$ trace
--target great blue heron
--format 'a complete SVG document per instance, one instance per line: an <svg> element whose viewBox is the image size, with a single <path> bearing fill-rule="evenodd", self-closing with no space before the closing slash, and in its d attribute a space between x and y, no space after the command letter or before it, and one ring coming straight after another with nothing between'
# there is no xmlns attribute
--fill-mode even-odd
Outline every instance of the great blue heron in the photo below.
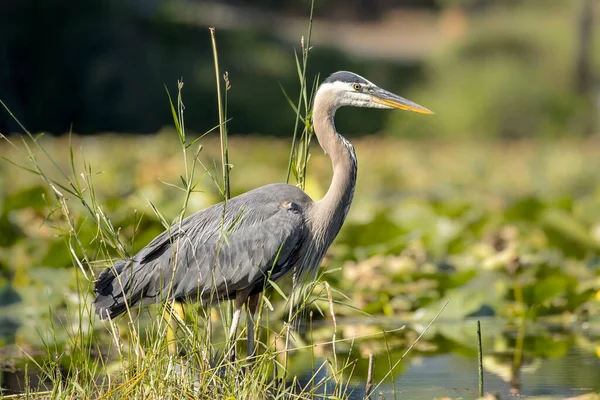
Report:
<svg viewBox="0 0 600 400"><path fill-rule="evenodd" d="M319 87L315 96L313 110L313 125L318 142L331 159L334 176L327 192L321 200L315 202L304 192L295 186L280 183L263 186L193 214L177 225L159 235L131 259L121 260L102 272L95 283L96 298L94 302L98 316L103 319L116 317L140 301L144 304L167 300L198 300L207 305L227 299L235 299L235 308L229 338L235 338L243 304L254 303L270 279L275 282L295 267L301 277L315 272L344 222L353 198L357 173L357 162L353 146L335 130L334 116L337 109L344 106L390 109L394 108L429 114L429 110L404 98L382 89L359 75L341 70L329 76ZM253 350L250 335L249 329L249 353ZM256 311L250 306L249 313Z"/></svg>

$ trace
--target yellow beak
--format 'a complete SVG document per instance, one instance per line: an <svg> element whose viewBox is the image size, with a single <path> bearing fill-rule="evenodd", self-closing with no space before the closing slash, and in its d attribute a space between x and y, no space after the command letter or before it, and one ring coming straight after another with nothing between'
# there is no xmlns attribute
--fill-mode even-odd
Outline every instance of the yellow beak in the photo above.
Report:
<svg viewBox="0 0 600 400"><path fill-rule="evenodd" d="M400 96L396 95L392 93L379 88L373 90L371 94L373 102L390 107L403 110L410 111L423 114L434 114L432 111L422 106Z"/></svg>

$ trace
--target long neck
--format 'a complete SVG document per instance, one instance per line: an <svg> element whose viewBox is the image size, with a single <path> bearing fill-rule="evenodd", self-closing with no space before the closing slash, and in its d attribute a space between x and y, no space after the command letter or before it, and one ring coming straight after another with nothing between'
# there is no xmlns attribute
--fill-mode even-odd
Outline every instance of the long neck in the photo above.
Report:
<svg viewBox="0 0 600 400"><path fill-rule="evenodd" d="M325 196L320 200L314 203L312 219L315 230L325 247L329 246L339 231L345 219L352 201L356 182L357 168L357 162L353 146L345 139L337 133L334 124L334 116L336 109L325 94L321 96L317 93L313 109L313 123L318 142L331 159L333 170L332 182Z"/></svg>

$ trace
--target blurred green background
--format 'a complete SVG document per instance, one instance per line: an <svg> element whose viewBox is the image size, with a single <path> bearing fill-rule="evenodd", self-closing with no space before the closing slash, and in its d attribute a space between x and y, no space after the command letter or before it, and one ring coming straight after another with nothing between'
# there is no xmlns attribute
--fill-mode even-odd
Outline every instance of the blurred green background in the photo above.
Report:
<svg viewBox="0 0 600 400"><path fill-rule="evenodd" d="M30 130L61 134L70 131L87 134L103 132L152 133L171 123L163 86L174 88L180 76L185 80L188 126L201 132L214 124L217 118L213 64L207 27L216 26L221 68L228 71L232 85L228 98L232 133L289 136L292 114L281 93L279 83L290 92L298 87L293 52L306 32L310 1L255 1L111 0L87 3L73 0L21 1L0 2L0 47L4 61L0 65L0 96ZM340 131L350 134L385 132L418 137L565 137L592 133L597 127L598 84L593 75L600 65L600 31L593 26L598 11L591 0L379 0L367 1L321 0L315 2L315 22L309 76L329 74L341 69L360 73L384 87L423 102L437 113L435 118L425 120L412 116L372 112L342 112L338 122ZM18 127L6 116L0 117L0 133L18 131Z"/></svg>
<svg viewBox="0 0 600 400"><path fill-rule="evenodd" d="M323 264L330 269L326 280L349 297L337 311L340 316L362 316L353 308L403 321L428 321L448 299L452 299L442 317L452 320L489 316L503 318L510 329L526 321L551 320L541 337L560 328L581 335L582 327L600 323L600 133L598 113L600 105L600 6L594 0L316 0L309 78L342 70L352 71L437 112L432 116L374 110L341 110L335 115L339 132L352 137L360 161L356 198L346 223ZM233 195L284 178L295 117L279 85L295 98L299 88L294 56L307 27L310 1L277 1L107 0L102 2L9 0L0 3L0 98L30 131L51 133L40 141L63 169L69 170L67 132L72 130L78 171L84 158L92 167L97 197L131 253L146 245L162 228L147 200L172 219L183 203L183 194L162 182L178 184L183 164L164 86L175 94L177 80L182 77L187 130L202 133L217 124L216 87L208 26L215 26L221 67L229 73L228 106ZM15 343L26 349L40 344L39 324L78 303L76 274L50 191L38 177L5 162L0 162L0 346ZM325 193L331 175L329 161L313 143L307 190L314 199ZM473 355L475 343L461 332L441 328L428 337L437 352L450 348ZM216 186L206 173L189 205L192 212L221 200ZM94 254L96 225L70 198L81 236ZM219 176L219 142L213 133L204 138L201 160ZM21 147L18 126L5 111L0 116L0 132ZM0 155L20 164L27 164L27 154L0 141ZM572 339L591 355L600 354L597 329L591 337ZM552 344L524 349L529 357L548 357ZM408 329L397 345L404 350L417 331ZM564 357L569 346L561 346L551 357ZM383 344L367 343L362 355ZM134 220L144 215L134 236Z"/></svg>

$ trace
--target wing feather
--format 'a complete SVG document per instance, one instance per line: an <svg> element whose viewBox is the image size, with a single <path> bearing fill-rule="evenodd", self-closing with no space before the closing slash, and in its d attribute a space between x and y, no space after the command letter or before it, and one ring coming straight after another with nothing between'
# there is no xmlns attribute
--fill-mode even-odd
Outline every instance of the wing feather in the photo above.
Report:
<svg viewBox="0 0 600 400"><path fill-rule="evenodd" d="M301 246L306 237L305 206L298 202L283 205L281 199L290 199L290 192L264 192L250 196L239 196L227 202L224 209L223 203L210 207L187 218L180 224L162 233L130 260L121 261L101 274L96 284L97 298L95 302L98 315L112 318L125 310L124 303L134 304L140 300L146 303L167 299L179 299L186 298L211 302L231 297L237 290L252 289L261 290L267 276L276 281L297 263ZM291 197L297 201L311 200L302 192L292 186L291 193L297 195L296 190L306 198Z"/></svg>

